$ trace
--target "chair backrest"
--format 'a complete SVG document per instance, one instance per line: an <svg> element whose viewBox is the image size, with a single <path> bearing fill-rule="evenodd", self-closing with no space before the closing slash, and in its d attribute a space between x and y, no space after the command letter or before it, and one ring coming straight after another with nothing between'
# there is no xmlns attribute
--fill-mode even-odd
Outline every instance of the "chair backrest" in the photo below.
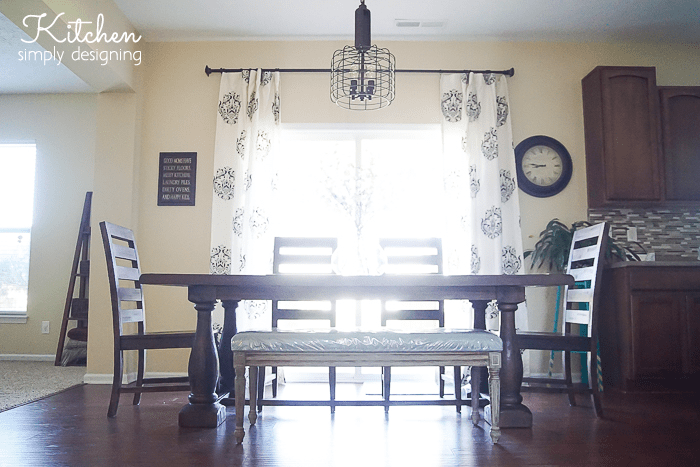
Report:
<svg viewBox="0 0 700 467"><path fill-rule="evenodd" d="M130 229L103 221L100 226L106 258L110 289L114 331L115 340L123 334L123 324L131 322L138 323L138 333L143 335L145 323L145 313L142 288L139 280L141 272L139 264L139 258L134 235Z"/></svg>
<svg viewBox="0 0 700 467"><path fill-rule="evenodd" d="M274 241L273 274L292 274L296 273L327 274L333 273L331 257L337 246L337 239L321 237L276 237ZM333 328L336 324L336 306L335 301L272 301L272 326L277 327L279 320L328 320Z"/></svg>
<svg viewBox="0 0 700 467"><path fill-rule="evenodd" d="M595 324L595 310L599 307L600 295L600 289L597 285L602 275L609 231L609 225L605 223L600 223L592 226L577 230L573 234L567 269L567 273L573 276L576 282L575 286L566 288L565 292L564 323L588 325L588 337L592 335Z"/></svg>
<svg viewBox="0 0 700 467"><path fill-rule="evenodd" d="M387 257L387 263L384 274L443 274L442 242L440 238L382 238L379 242ZM444 326L444 301L392 301L382 302L381 317L381 325L386 326L387 320L438 320L440 328Z"/></svg>

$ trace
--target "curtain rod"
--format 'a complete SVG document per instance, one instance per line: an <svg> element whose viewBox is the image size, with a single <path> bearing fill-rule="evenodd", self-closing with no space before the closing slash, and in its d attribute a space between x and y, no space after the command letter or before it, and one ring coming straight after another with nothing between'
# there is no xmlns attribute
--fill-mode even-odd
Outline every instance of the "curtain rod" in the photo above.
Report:
<svg viewBox="0 0 700 467"><path fill-rule="evenodd" d="M507 70L431 70L409 69L404 70L398 69L394 71L400 73L433 73L437 74L448 73L483 73L502 74L511 77L515 75L514 67ZM330 73L332 69L289 69L271 68L269 69L262 69L263 72L299 73ZM229 73L242 72L244 68L232 69L223 68L213 69L208 66L205 66L205 72L208 76L212 73Z"/></svg>

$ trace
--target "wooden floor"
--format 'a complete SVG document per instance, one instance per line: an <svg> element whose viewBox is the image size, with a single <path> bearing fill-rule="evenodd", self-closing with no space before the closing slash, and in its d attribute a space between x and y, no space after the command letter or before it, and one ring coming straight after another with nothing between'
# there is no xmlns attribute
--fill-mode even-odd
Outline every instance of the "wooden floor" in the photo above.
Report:
<svg viewBox="0 0 700 467"><path fill-rule="evenodd" d="M467 408L460 417L451 406L392 407L388 415L379 407L339 407L332 417L327 407L266 407L256 426L250 429L247 422L245 443L237 446L234 441L234 409L228 407L228 420L217 429L182 429L177 426L177 413L186 401L185 393L145 394L141 406L132 406L129 395L123 396L116 419L106 418L110 387L90 385L78 387L46 399L0 413L0 466L202 466L215 465L238 466L487 466L561 465L584 466L688 466L700 464L700 406L695 395L606 397L604 404L609 419L597 420L589 407L569 407L565 395L525 393L525 402L534 413L534 428L504 430L499 444L494 446L488 440L488 425L472 426ZM345 390L351 391L358 385L347 384ZM328 387L318 384L317 391Z"/></svg>

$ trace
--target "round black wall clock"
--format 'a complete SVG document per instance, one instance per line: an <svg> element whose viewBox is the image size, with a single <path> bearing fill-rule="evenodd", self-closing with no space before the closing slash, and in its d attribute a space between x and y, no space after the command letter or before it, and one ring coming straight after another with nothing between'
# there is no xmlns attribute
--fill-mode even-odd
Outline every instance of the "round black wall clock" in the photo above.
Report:
<svg viewBox="0 0 700 467"><path fill-rule="evenodd" d="M570 154L560 142L550 137L540 135L527 138L516 146L515 151L517 178L520 189L529 195L542 198L556 195L568 185L572 174L572 162Z"/></svg>

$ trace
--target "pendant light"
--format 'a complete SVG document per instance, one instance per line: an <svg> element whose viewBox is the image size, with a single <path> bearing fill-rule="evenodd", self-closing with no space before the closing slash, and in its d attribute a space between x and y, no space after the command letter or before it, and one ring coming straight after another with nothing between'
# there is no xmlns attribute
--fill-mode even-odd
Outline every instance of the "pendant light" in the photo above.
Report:
<svg viewBox="0 0 700 467"><path fill-rule="evenodd" d="M355 12L355 46L346 46L333 54L331 69L331 100L342 108L353 110L371 110L378 109L388 106L393 100L395 96L395 59L388 49L380 48L375 45L371 45L371 15L365 4L365 0L361 0L361 3Z"/></svg>

